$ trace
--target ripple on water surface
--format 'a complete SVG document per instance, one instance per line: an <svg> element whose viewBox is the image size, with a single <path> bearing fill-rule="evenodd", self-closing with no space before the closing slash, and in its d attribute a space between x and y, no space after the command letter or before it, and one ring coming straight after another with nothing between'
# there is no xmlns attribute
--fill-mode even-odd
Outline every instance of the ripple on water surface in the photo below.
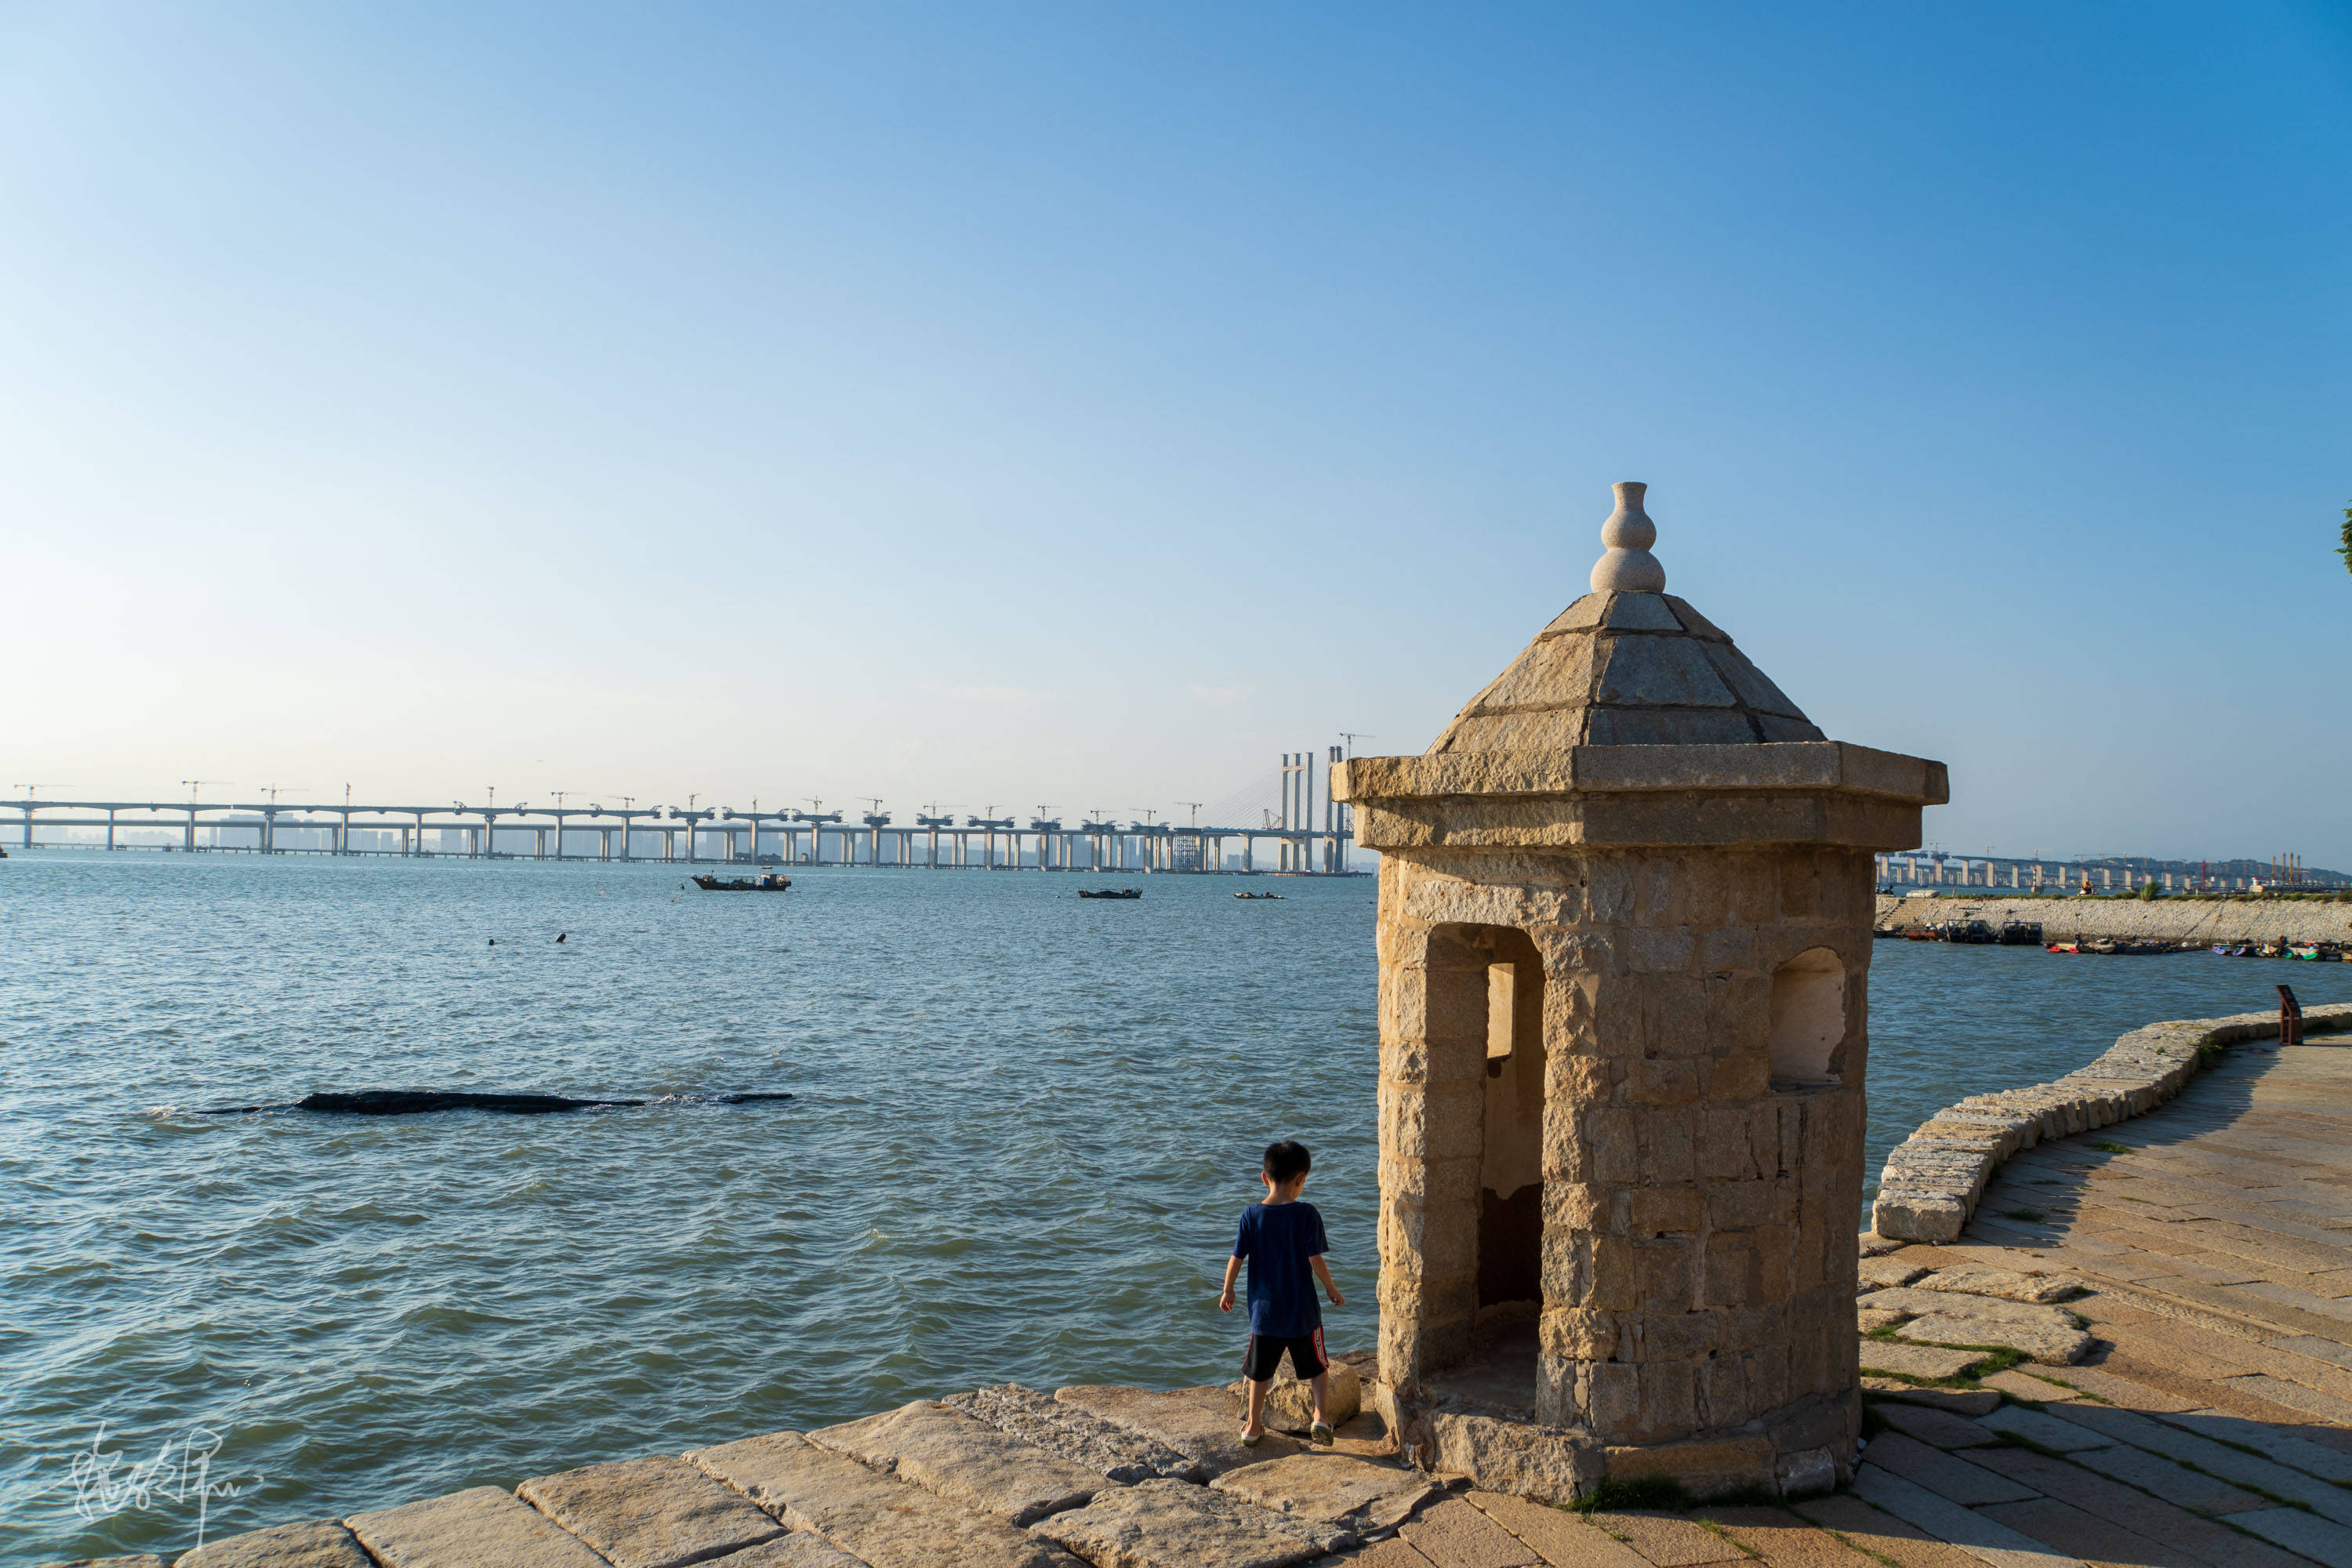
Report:
<svg viewBox="0 0 2352 1568"><path fill-rule="evenodd" d="M1139 903L1077 900L1061 876L814 870L780 899L700 899L661 868L35 854L0 864L0 1565L187 1543L196 1508L161 1492L87 1525L77 1514L69 1467L102 1422L126 1465L200 1426L222 1436L212 1478L248 1488L210 1505L214 1534L789 1426L811 1426L987 1381L1192 1384L1232 1376L1240 1327L1213 1310L1216 1281L1263 1143L1286 1134L1307 1141L1348 1307L1328 1313L1335 1344L1372 1343L1374 976L1371 882L1287 881L1282 902L1237 902L1223 879L1151 878ZM2116 961L1882 942L1873 956L1872 1174L1888 1142L1958 1095L2069 1070L2141 1021L2263 1007L2286 967L2197 957ZM190 1110L376 1086L689 1099L528 1119L469 1112L368 1121L282 1113L206 1120ZM2352 999L2352 967L2292 966L2312 1000ZM789 1089L793 1101L722 1107L690 1096Z"/></svg>

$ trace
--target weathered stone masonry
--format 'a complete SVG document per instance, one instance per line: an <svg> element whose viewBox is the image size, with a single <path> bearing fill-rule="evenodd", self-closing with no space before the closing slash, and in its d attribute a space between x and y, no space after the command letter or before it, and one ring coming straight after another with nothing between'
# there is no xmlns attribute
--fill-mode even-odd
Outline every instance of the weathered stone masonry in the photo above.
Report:
<svg viewBox="0 0 2352 1568"><path fill-rule="evenodd" d="M1420 757L1356 759L1336 785L1357 806L1360 841L1384 852L1381 901L1381 1396L1400 1437L1487 1484L1564 1497L1610 1475L1666 1470L1697 1489L1826 1486L1849 1465L1860 1420L1853 1331L1874 851L1916 845L1921 805L1946 798L1941 765L1829 742L1703 616L1662 593L1612 584L1662 581L1635 487L1622 487L1594 584Z"/></svg>

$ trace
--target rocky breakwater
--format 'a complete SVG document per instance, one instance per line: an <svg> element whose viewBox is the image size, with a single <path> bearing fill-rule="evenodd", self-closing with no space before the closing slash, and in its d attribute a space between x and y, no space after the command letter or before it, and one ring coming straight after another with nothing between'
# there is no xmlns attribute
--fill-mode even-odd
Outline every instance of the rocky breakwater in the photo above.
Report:
<svg viewBox="0 0 2352 1568"><path fill-rule="evenodd" d="M2059 897L2008 899L1948 890L1935 898L1877 896L1874 929L1885 934L1961 919L1981 919L1996 927L2012 921L2040 924L2047 940L2081 938L2228 943L2287 942L2352 942L2352 904L2292 898L2233 899Z"/></svg>
<svg viewBox="0 0 2352 1568"><path fill-rule="evenodd" d="M1957 1239L1999 1163L2044 1140L2101 1128L2155 1109L2179 1092L2210 1055L2243 1041L2278 1036L2276 1014L2246 1014L2225 1018L2161 1022L2128 1033L2092 1063L2052 1082L1974 1096L1937 1113L1888 1154L1874 1205L1873 1230L1890 1240L1942 1243ZM2352 1005L2311 1009L2305 1016L2305 1031L2313 1035L2352 1030Z"/></svg>

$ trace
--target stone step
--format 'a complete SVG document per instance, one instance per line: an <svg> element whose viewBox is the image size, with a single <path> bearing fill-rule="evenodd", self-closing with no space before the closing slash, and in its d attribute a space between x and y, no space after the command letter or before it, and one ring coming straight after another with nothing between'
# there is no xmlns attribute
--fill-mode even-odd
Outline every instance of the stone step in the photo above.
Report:
<svg viewBox="0 0 2352 1568"><path fill-rule="evenodd" d="M1033 1525L1032 1531L1099 1568L1282 1568L1356 1545L1359 1539L1350 1531L1287 1518L1235 1497L1187 1481L1160 1479L1105 1489L1085 1508L1054 1515Z"/></svg>
<svg viewBox="0 0 2352 1568"><path fill-rule="evenodd" d="M1858 1497L1936 1538L1960 1547L1993 1568L2081 1568L2080 1559L2050 1552L2032 1538L1871 1464L1857 1467L1853 1489Z"/></svg>
<svg viewBox="0 0 2352 1568"><path fill-rule="evenodd" d="M2271 1425L2250 1421L2210 1409L2182 1412L2154 1411L2159 1420L2199 1435L2260 1449L2268 1458L2330 1482L2352 1485L2352 1455L2312 1442Z"/></svg>
<svg viewBox="0 0 2352 1568"><path fill-rule="evenodd" d="M283 1525L208 1542L202 1548L181 1554L173 1568L375 1568L373 1562L342 1521L329 1520Z"/></svg>
<svg viewBox="0 0 2352 1568"><path fill-rule="evenodd" d="M1911 1344L1864 1337L1859 1339L1859 1364L1862 1371L1931 1380L1956 1379L1987 1358L1984 1352Z"/></svg>
<svg viewBox="0 0 2352 1568"><path fill-rule="evenodd" d="M1953 1411L1905 1404L1892 1400L1874 1403L1873 1408L1878 1418L1895 1430L1917 1440L1947 1450L1987 1446L2000 1441L1997 1434L1978 1422Z"/></svg>
<svg viewBox="0 0 2352 1568"><path fill-rule="evenodd" d="M1392 1531L1444 1489L1426 1473L1400 1465L1316 1450L1227 1471L1212 1483L1213 1489L1288 1516L1334 1527L1368 1538Z"/></svg>
<svg viewBox="0 0 2352 1568"><path fill-rule="evenodd" d="M1953 1503L1972 1507L1993 1503L2027 1500L2039 1495L2035 1490L1969 1461L1957 1454L1938 1449L1896 1432L1888 1432L1872 1439L1864 1454L1868 1467L1923 1488Z"/></svg>
<svg viewBox="0 0 2352 1568"><path fill-rule="evenodd" d="M2242 1534L2142 1489L2081 1468L2075 1464L2019 1447L1981 1450L1975 1459L2083 1512L2158 1545L2162 1550L2143 1548L2119 1561L2154 1567L2188 1563L2201 1568L2306 1568L2302 1560ZM2248 1500L2246 1506L2259 1506L2259 1500ZM2143 1454L2151 1464L2163 1463Z"/></svg>
<svg viewBox="0 0 2352 1568"><path fill-rule="evenodd" d="M1969 1390L1951 1390L1916 1387L1894 1378L1865 1375L1860 1380L1863 1389L1882 1399L1922 1405L1966 1415L1980 1415L2000 1405L2000 1395L1990 1388ZM1864 1341L1865 1348L1876 1342ZM1907 1351L1913 1347L1896 1347Z"/></svg>
<svg viewBox="0 0 2352 1568"><path fill-rule="evenodd" d="M596 1550L617 1568L679 1568L783 1535L783 1528L749 1500L676 1456L657 1457L593 1466L524 1481L517 1495Z"/></svg>
<svg viewBox="0 0 2352 1568"><path fill-rule="evenodd" d="M2278 1463L2134 1412L2074 1400L2049 1406L2054 1415L2104 1436L2189 1466L2231 1483L2304 1505L2339 1524L2352 1525L2352 1492ZM2085 1455L2082 1462L2099 1468L2096 1458Z"/></svg>
<svg viewBox="0 0 2352 1568"><path fill-rule="evenodd" d="M1432 1563L1452 1568L1456 1564L1477 1564L1481 1568L1542 1568L1542 1557L1493 1518L1464 1499L1448 1499L1403 1528L1401 1538Z"/></svg>
<svg viewBox="0 0 2352 1568"><path fill-rule="evenodd" d="M691 1451L684 1457L698 1468L735 1489L794 1529L809 1531L875 1568L1076 1568L1076 1561L1057 1547L991 1514L975 1511L787 1432Z"/></svg>
<svg viewBox="0 0 2352 1568"><path fill-rule="evenodd" d="M1901 1311L1908 1315L1955 1314L2036 1326L2073 1328L2072 1315L2056 1307L1981 1296L1963 1298L1949 1292L1913 1287L1896 1287L1872 1291L1856 1297L1856 1306Z"/></svg>
<svg viewBox="0 0 2352 1568"><path fill-rule="evenodd" d="M2080 1282L2061 1275L2034 1275L1964 1264L1937 1270L1916 1280L1916 1289L2004 1300L2013 1303L2047 1304L2063 1300L2081 1291Z"/></svg>
<svg viewBox="0 0 2352 1568"><path fill-rule="evenodd" d="M2223 1522L2232 1524L2329 1568L2352 1568L2352 1530L2294 1510L2273 1509L2252 1513L2222 1516Z"/></svg>
<svg viewBox="0 0 2352 1568"><path fill-rule="evenodd" d="M1472 1491L1464 1498L1530 1550L1549 1568L1652 1568L1648 1560L1576 1513L1504 1493Z"/></svg>
<svg viewBox="0 0 2352 1568"><path fill-rule="evenodd" d="M1301 1451L1302 1444L1270 1431L1255 1448L1244 1448L1239 1438L1244 1412L1240 1400L1223 1388L1202 1387L1164 1392L1118 1385L1083 1385L1056 1390L1055 1400L1142 1434L1187 1457L1203 1478L1213 1478L1225 1471Z"/></svg>
<svg viewBox="0 0 2352 1568"><path fill-rule="evenodd" d="M382 1568L484 1568L488 1563L508 1568L604 1568L605 1560L593 1549L525 1501L499 1487L480 1487L390 1509L354 1514L345 1522Z"/></svg>
<svg viewBox="0 0 2352 1568"><path fill-rule="evenodd" d="M974 1510L1021 1525L1085 1504L1108 1483L1101 1473L1068 1460L943 1403L915 1402L890 1412L810 1432L807 1440Z"/></svg>
<svg viewBox="0 0 2352 1568"><path fill-rule="evenodd" d="M2010 1321L1970 1315L1932 1314L1913 1319L1895 1331L1904 1338L1921 1343L1948 1346L2000 1346L2018 1350L2038 1363L2055 1366L2070 1365L2087 1353L2093 1342L2086 1331L2023 1324Z"/></svg>
<svg viewBox="0 0 2352 1568"><path fill-rule="evenodd" d="M2013 1434L2053 1452L2065 1453L2111 1446L2113 1440L2074 1426L2054 1416L2021 1406L2006 1406L1980 1418L1978 1424L1994 1432Z"/></svg>
<svg viewBox="0 0 2352 1568"><path fill-rule="evenodd" d="M709 1561L710 1568L868 1568L863 1562L837 1549L819 1535L795 1531L758 1545Z"/></svg>
<svg viewBox="0 0 2352 1568"><path fill-rule="evenodd" d="M2011 1347L2044 1364L2069 1365L2088 1352L2092 1338L2075 1325L2074 1316L2060 1308L1992 1297L1916 1287L1899 1287L1871 1291L1856 1298L1857 1323L1881 1326L1894 1319L1909 1319L1895 1331L1906 1340L1927 1344ZM1879 1365L1875 1371L1901 1370Z"/></svg>
<svg viewBox="0 0 2352 1568"><path fill-rule="evenodd" d="M1122 1485L1157 1479L1202 1479L1195 1461L1139 1430L1112 1422L1074 1405L1059 1402L1050 1394L1016 1384L1003 1384L952 1395L943 1403Z"/></svg>

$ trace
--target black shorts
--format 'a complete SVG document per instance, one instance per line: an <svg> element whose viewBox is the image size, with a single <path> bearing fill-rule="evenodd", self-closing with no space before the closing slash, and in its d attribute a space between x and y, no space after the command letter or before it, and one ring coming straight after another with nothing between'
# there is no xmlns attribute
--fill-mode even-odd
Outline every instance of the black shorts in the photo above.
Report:
<svg viewBox="0 0 2352 1568"><path fill-rule="evenodd" d="M1328 1363L1323 1349L1323 1331L1320 1325L1305 1337L1249 1336L1243 1363L1243 1378L1257 1383L1274 1379L1285 1352L1288 1352L1294 1373L1302 1383L1326 1372Z"/></svg>

